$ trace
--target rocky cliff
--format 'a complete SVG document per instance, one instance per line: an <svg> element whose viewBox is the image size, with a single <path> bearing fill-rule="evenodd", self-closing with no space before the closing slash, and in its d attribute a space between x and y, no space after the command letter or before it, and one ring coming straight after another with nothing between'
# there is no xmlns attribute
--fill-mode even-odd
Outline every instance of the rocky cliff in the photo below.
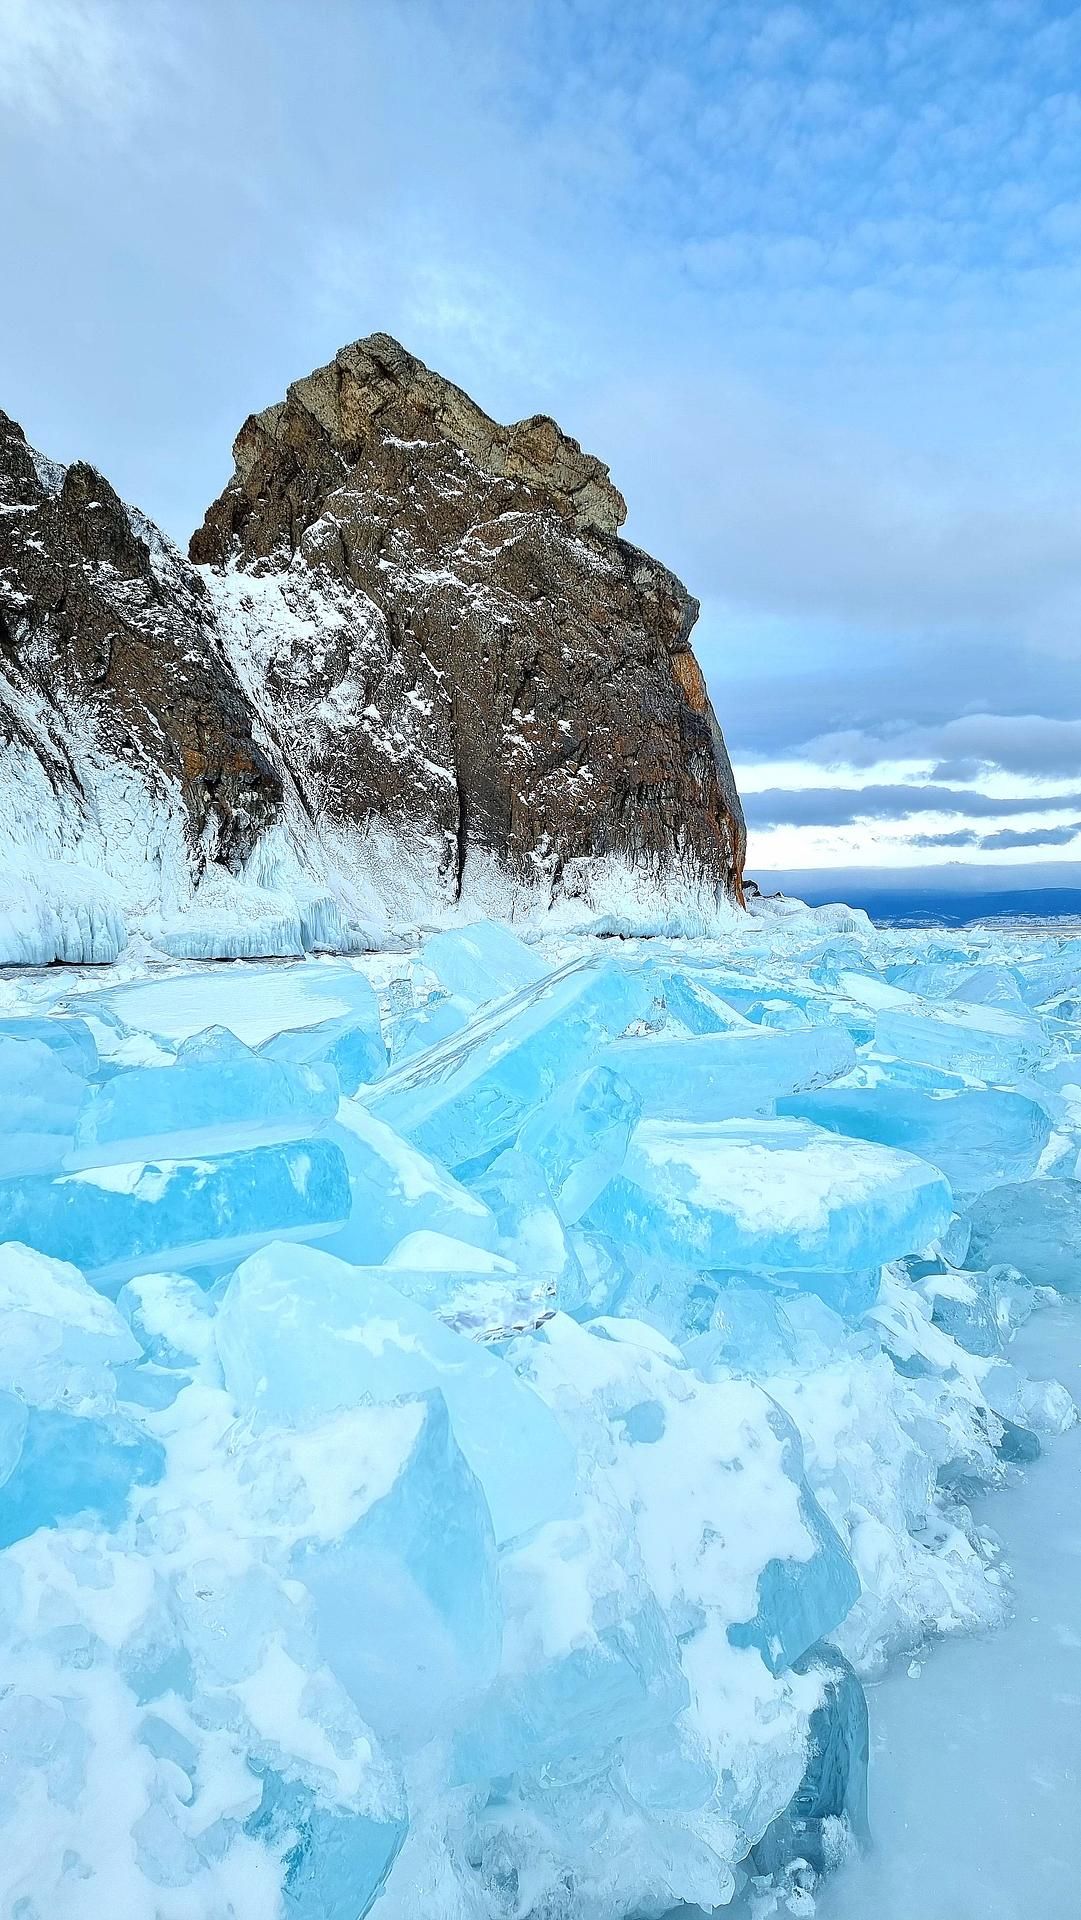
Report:
<svg viewBox="0 0 1081 1920"><path fill-rule="evenodd" d="M34 917L21 886L37 872L39 901L74 890L94 924L94 958L132 923L179 952L278 950L372 939L463 913L554 914L560 923L625 929L706 925L740 888L744 828L726 751L688 640L698 607L672 574L618 536L626 508L605 467L542 416L504 428L383 334L348 347L240 429L233 478L182 556L85 465L59 470L31 453L19 429L0 415L0 731L14 907Z"/></svg>

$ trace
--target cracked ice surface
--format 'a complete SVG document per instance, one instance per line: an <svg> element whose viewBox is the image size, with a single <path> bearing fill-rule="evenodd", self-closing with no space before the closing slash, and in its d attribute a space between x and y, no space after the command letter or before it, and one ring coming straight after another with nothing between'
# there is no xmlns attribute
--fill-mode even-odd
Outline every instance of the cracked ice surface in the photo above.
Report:
<svg viewBox="0 0 1081 1920"><path fill-rule="evenodd" d="M521 941L505 926L439 933L411 954L222 967L136 953L110 968L6 976L0 997L0 1910L7 1920L543 1920L655 1920L677 1908L810 1913L815 1881L868 1836L866 1681L931 1640L1000 1624L1010 1583L979 1505L1075 1418L1070 1394L1012 1358L1013 1334L1052 1297L1081 1291L1081 943L1003 935L885 934L840 909L778 913L766 904L721 941Z"/></svg>

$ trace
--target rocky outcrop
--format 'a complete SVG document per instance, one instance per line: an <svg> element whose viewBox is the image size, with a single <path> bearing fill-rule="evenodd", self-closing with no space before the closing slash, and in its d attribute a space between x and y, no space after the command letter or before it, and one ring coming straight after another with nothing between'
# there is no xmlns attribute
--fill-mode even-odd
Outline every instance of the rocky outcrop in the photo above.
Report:
<svg viewBox="0 0 1081 1920"><path fill-rule="evenodd" d="M503 428L384 334L353 344L240 429L234 477L193 538L189 562L85 464L59 469L31 452L19 428L0 414L0 787L14 863L24 880L38 861L90 878L154 937L202 911L205 929L189 951L233 950L221 928L231 915L275 927L270 949L319 939L377 939L393 928L478 912L555 912L562 923L637 929L707 923L722 901L740 896L744 828L726 751L688 640L698 607L671 573L619 536L626 508L605 467L543 416Z"/></svg>
<svg viewBox="0 0 1081 1920"><path fill-rule="evenodd" d="M54 793L92 807L94 796L86 791L88 758L129 767L161 805L181 799L194 857L240 866L281 803L281 782L253 738L251 708L221 648L213 602L198 571L184 563L146 520L125 507L106 480L82 462L63 470L33 455L19 426L0 412L0 747L33 752Z"/></svg>
<svg viewBox="0 0 1081 1920"><path fill-rule="evenodd" d="M275 578L285 596L284 639L263 676L263 723L313 815L362 832L372 821L405 821L437 851L435 879L443 896L459 897L476 858L550 901L590 891L600 863L615 859L665 885L738 895L744 846L742 817L726 752L688 639L699 608L672 573L618 536L627 508L604 467L544 416L503 428L384 334L343 349L330 365L291 386L284 402L248 419L234 444L236 474L191 541L191 557L216 574ZM240 671L269 615L266 590L253 589L246 614L235 577L226 596ZM316 650L307 641L313 620L323 634Z"/></svg>

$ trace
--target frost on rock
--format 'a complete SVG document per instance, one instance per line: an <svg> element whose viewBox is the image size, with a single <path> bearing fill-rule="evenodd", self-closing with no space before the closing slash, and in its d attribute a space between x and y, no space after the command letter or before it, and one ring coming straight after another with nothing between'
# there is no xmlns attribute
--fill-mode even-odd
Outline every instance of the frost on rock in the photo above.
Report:
<svg viewBox="0 0 1081 1920"><path fill-rule="evenodd" d="M874 932L859 916L787 906L716 942L530 944L487 924L381 959L199 968L164 957L96 984L68 970L6 988L0 1028L0 1836L0 1912L27 1920L405 1920L657 1920L677 1909L788 1908L868 1835L866 1678L935 1637L997 1625L1009 1607L1009 1578L969 1508L1076 1418L1062 1386L1029 1379L1010 1357L1013 1331L1056 1290L1076 1294L1081 1245L1081 942Z"/></svg>

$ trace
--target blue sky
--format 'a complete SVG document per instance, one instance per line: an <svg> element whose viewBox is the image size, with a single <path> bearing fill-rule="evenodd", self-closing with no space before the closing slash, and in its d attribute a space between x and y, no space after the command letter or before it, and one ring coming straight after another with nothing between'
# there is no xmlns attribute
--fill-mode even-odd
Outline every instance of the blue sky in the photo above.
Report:
<svg viewBox="0 0 1081 1920"><path fill-rule="evenodd" d="M242 419L349 339L384 327L506 419L544 409L609 462L631 505L627 533L672 564L703 601L697 644L733 753L752 824L752 864L774 867L986 861L1016 866L1081 855L1081 9L1033 0L967 0L961 5L713 0L58 0L0 0L0 160L5 188L0 402L57 458L87 457L182 542L228 474L230 441Z"/></svg>

